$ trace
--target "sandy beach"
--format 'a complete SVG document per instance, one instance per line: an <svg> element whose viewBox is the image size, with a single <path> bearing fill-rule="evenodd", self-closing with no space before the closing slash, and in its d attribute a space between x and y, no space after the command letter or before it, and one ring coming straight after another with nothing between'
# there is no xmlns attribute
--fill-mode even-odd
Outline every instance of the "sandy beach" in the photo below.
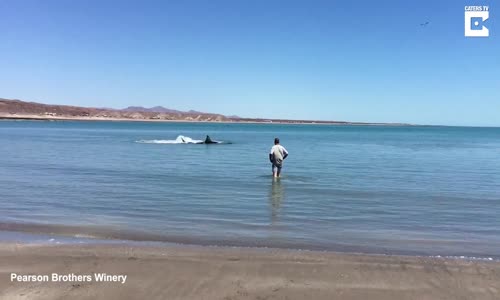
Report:
<svg viewBox="0 0 500 300"><path fill-rule="evenodd" d="M315 252L276 250L174 246L170 247L143 247L118 245L36 245L5 243L0 245L0 299L226 299L410 299L500 299L500 263L436 258L356 255ZM67 282L23 282L11 281L12 273L23 275L78 275L89 276L90 282L71 281ZM126 282L98 282L94 280L95 273L126 276Z"/></svg>

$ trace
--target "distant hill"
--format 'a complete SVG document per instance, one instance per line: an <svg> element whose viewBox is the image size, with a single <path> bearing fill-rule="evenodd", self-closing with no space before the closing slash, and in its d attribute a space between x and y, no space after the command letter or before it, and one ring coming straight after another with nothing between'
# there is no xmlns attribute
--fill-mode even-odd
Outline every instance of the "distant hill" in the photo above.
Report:
<svg viewBox="0 0 500 300"><path fill-rule="evenodd" d="M244 118L236 116L226 116L221 114L207 113L191 110L186 112L170 109L160 106L146 108L139 106L130 106L124 109L97 108L62 105L53 105L0 98L0 119L26 119L49 120L144 120L167 121L189 121L212 122L230 122L253 123L275 123L298 124L326 124L349 125L408 125L410 124L349 122L341 121L303 120L272 119L254 118Z"/></svg>
<svg viewBox="0 0 500 300"><path fill-rule="evenodd" d="M89 107L82 107L63 105L53 105L0 98L0 117L5 118L20 118L43 119L119 119L142 120L171 120L194 121L229 121L233 119L220 114L207 113L192 111L184 112L166 108L159 106L148 108L137 106L131 106L124 109L95 108Z"/></svg>

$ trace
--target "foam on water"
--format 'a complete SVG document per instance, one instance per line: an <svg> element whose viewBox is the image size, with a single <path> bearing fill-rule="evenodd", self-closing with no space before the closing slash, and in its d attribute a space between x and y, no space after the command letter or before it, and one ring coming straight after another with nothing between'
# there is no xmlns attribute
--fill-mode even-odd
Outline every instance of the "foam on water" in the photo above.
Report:
<svg viewBox="0 0 500 300"><path fill-rule="evenodd" d="M462 255L460 256L455 256L443 255L445 256L438 255L434 255L436 256L431 256L429 257L435 258L454 259L460 260L479 261L500 261L499 259L495 260L494 258L490 257L485 257L467 256Z"/></svg>
<svg viewBox="0 0 500 300"><path fill-rule="evenodd" d="M196 144L203 143L203 140L197 140L193 139L190 137L180 135L174 140L142 140L136 141L137 143L156 144Z"/></svg>

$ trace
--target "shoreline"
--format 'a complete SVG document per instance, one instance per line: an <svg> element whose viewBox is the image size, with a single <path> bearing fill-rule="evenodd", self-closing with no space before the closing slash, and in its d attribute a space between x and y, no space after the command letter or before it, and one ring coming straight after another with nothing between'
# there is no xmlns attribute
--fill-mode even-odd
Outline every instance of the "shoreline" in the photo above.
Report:
<svg viewBox="0 0 500 300"><path fill-rule="evenodd" d="M0 231L0 245L5 244L13 244L27 246L35 246L46 247L63 246L73 247L77 246L90 247L100 247L105 246L114 247L119 246L133 248L149 248L153 249L172 248L178 248L189 249L198 251L211 250L216 251L237 250L241 251L272 252L306 253L323 255L358 256L382 257L391 258L426 259L442 259L452 261L471 262L500 263L500 257L495 258L483 256L445 255L409 254L399 253L388 253L345 251L339 251L331 249L320 250L314 249L285 248L268 246L246 246L186 243L171 241L126 240L118 239L102 239L84 235L66 236L34 233L12 232Z"/></svg>
<svg viewBox="0 0 500 300"><path fill-rule="evenodd" d="M0 298L11 299L39 298L112 299L301 299L307 298L320 300L336 298L347 299L496 299L500 296L500 262L467 261L439 258L327 253L323 252L304 252L270 249L255 249L172 246L157 247L118 245L31 245L0 242ZM21 275L49 275L53 273L64 275L91 275L97 273L127 276L126 282L84 282L74 279L64 282L10 282L12 272Z"/></svg>
<svg viewBox="0 0 500 300"><path fill-rule="evenodd" d="M66 116L59 117L31 115L18 115L14 116L10 115L0 114L0 121L4 120L19 121L77 121L100 122L106 121L113 122L141 122L164 123L202 123L225 124L276 124L280 125L284 124L295 125L325 125L348 126L392 126L396 127L411 126L445 126L443 125L421 125L401 123L372 123L358 122L336 121L309 121L305 120L267 121L250 120L246 118L239 120L206 121L202 120L191 120L179 119L175 120L161 119L143 119L121 118L88 117L74 117Z"/></svg>
<svg viewBox="0 0 500 300"><path fill-rule="evenodd" d="M458 251L456 247L441 251L426 251L422 249L408 247L400 248L393 248L386 246L370 246L353 243L347 243L343 242L327 244L312 244L298 243L292 240L278 242L274 241L241 239L237 240L231 240L209 236L180 235L176 234L168 235L139 231L127 230L105 226L95 226L48 224L20 223L8 223L0 222L0 243L12 243L48 245L112 245L127 245L133 247L151 246L160 247L178 246L183 247L229 249L234 248L245 249L329 253L344 255L395 256L431 258L445 258L469 261L500 262L500 256L491 253L470 251ZM438 241L428 241L434 244Z"/></svg>

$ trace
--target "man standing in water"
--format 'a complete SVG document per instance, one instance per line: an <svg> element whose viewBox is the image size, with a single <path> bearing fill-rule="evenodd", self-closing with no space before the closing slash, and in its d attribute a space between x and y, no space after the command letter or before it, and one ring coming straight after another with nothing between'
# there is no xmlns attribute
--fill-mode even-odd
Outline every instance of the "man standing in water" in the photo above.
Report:
<svg viewBox="0 0 500 300"><path fill-rule="evenodd" d="M282 166L284 160L288 156L288 152L281 144L280 146L280 142L279 138L275 138L274 141L274 145L271 149L269 156L270 162L272 163L273 177L280 177Z"/></svg>

